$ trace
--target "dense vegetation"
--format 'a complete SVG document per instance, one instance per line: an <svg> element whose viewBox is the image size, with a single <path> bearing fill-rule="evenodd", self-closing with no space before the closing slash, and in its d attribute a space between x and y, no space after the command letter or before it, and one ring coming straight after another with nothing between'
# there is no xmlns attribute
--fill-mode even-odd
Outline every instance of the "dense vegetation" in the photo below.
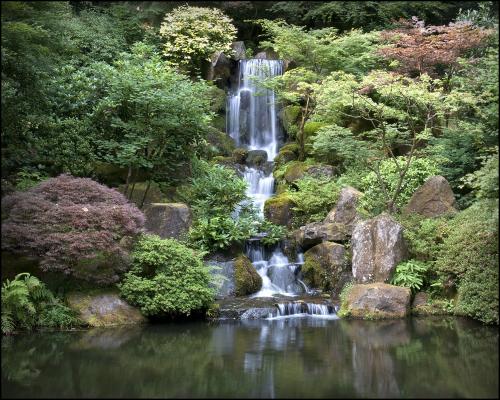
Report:
<svg viewBox="0 0 500 400"><path fill-rule="evenodd" d="M271 52L288 63L284 75L260 83L275 90L286 138L274 165L278 196L293 203L292 228L322 220L336 203L341 189L349 184L364 193L358 206L363 215L370 218L387 210L404 225L411 259L398 266L392 282L453 302L455 312L489 323L498 323L498 12L491 2L204 2L145 2L2 2L2 251L36 257L43 271L54 271L98 284L118 283L122 296L148 316L179 316L208 310L214 298L213 283L202 258L209 252L240 249L246 239L261 233L265 245L273 245L292 230L257 218L237 166L242 153L223 131L227 79L213 82L205 78L221 51L230 59L234 40L243 40L249 57L261 51ZM2 332L46 326L69 327L76 323L63 304L47 293L38 295L43 285L32 276L19 275L2 286ZM447 178L456 196L458 213L434 219L400 214L415 190L434 174ZM167 239L142 234L145 219L142 212L148 204L165 200L189 204L194 221L184 238Z"/></svg>

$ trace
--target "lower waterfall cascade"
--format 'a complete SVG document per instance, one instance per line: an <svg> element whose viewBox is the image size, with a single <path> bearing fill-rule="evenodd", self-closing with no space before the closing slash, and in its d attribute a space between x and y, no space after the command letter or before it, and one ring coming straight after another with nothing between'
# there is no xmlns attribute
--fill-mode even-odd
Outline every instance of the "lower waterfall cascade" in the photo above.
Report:
<svg viewBox="0 0 500 400"><path fill-rule="evenodd" d="M264 78L283 74L283 62L279 60L257 59L239 60L239 79L238 88L229 94L227 104L227 132L235 141L238 146L245 147L249 150L264 150L271 165L280 147L279 135L281 132L277 117L275 95L272 90L259 88L255 82ZM250 297L270 297L277 296L296 297L302 295L310 295L314 293L301 279L300 269L303 263L303 253L297 254L297 262L291 262L283 252L279 243L270 249L262 245L259 236L246 241L245 253L262 278L262 288ZM256 207L261 218L264 216L264 204L274 193L274 179L271 168L262 168L245 166L243 177L247 184L247 195ZM306 315L326 316L335 314L334 307L320 304L298 302L279 304L276 317Z"/></svg>

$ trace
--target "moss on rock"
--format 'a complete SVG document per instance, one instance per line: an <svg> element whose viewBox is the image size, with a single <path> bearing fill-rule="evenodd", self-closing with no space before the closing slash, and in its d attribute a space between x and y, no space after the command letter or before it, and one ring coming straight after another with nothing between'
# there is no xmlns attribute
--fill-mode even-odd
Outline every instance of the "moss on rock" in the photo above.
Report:
<svg viewBox="0 0 500 400"><path fill-rule="evenodd" d="M285 171L283 175L283 179L284 178L286 182L291 183L305 176L308 165L303 162L297 161L293 161L289 163L288 163Z"/></svg>
<svg viewBox="0 0 500 400"><path fill-rule="evenodd" d="M256 292L261 289L262 285L262 279L253 266L251 262L247 257L243 255L239 255L235 260L234 264L235 284L235 292L236 296L243 296L252 294Z"/></svg>
<svg viewBox="0 0 500 400"><path fill-rule="evenodd" d="M221 130L225 130L225 119L223 119L220 126L213 128L209 129L207 133L207 141L214 146L217 154L225 156L230 156L235 148L236 147L233 139L228 135Z"/></svg>
<svg viewBox="0 0 500 400"><path fill-rule="evenodd" d="M293 214L293 208L296 204L287 196L286 192L271 198L266 201L264 207L264 214L266 218L271 222L275 224L284 226L291 227Z"/></svg>
<svg viewBox="0 0 500 400"><path fill-rule="evenodd" d="M160 189L159 185L155 182L151 182L150 186L145 199L144 205L154 203L166 203L170 201L170 200ZM132 195L131 201L137 205L137 207L141 205L144 194L148 185L148 182L137 182L134 184L130 184L128 189L128 193L134 188ZM124 194L128 197L128 194L125 194L125 185L120 185L118 188L119 191Z"/></svg>

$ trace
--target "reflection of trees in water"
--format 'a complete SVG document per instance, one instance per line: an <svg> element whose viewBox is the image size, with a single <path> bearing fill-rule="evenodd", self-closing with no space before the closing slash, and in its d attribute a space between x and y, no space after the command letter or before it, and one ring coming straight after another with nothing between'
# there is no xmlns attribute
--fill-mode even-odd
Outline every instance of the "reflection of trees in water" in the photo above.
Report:
<svg viewBox="0 0 500 400"><path fill-rule="evenodd" d="M496 374L498 370L498 331L456 319L449 321L425 319L386 321L329 321L297 318L285 320L209 324L197 323L171 324L115 329L103 329L70 333L35 334L14 338L2 338L2 394L6 396L115 397L308 397L341 397L368 396L391 397L403 395L426 396L489 396L498 384Z"/></svg>

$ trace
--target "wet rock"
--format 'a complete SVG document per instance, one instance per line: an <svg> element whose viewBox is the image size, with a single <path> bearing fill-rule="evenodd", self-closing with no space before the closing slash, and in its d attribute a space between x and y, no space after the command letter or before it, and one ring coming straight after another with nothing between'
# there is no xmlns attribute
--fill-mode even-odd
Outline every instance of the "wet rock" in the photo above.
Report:
<svg viewBox="0 0 500 400"><path fill-rule="evenodd" d="M352 187L348 186L343 188L340 193L339 198L334 208L329 213L323 222L326 223L335 223L342 224L346 229L346 234L351 235L356 223L361 220L360 214L355 210L360 197L362 196L362 193Z"/></svg>
<svg viewBox="0 0 500 400"><path fill-rule="evenodd" d="M234 265L235 287L234 291L236 296L243 296L252 294L260 290L262 286L262 278L257 272L249 259L243 255L239 255L235 260Z"/></svg>
<svg viewBox="0 0 500 400"><path fill-rule="evenodd" d="M353 256L352 259L352 273L358 283L379 282L384 282L390 279L397 265L406 259L408 254L406 243L403 236L403 227L387 214L381 214L375 218L357 223L353 231L351 242Z"/></svg>
<svg viewBox="0 0 500 400"><path fill-rule="evenodd" d="M239 164L245 164L246 159L248 154L248 150L241 148L237 148L232 152L232 156L235 162Z"/></svg>
<svg viewBox="0 0 500 400"><path fill-rule="evenodd" d="M267 152L264 150L249 150L246 157L246 165L251 167L255 166L259 166L262 165L267 162Z"/></svg>
<svg viewBox="0 0 500 400"><path fill-rule="evenodd" d="M144 210L146 221L145 228L151 233L157 234L162 238L174 238L179 239L188 232L192 222L192 216L191 211L187 205L182 203L153 203Z"/></svg>
<svg viewBox="0 0 500 400"><path fill-rule="evenodd" d="M304 257L305 261L301 270L305 283L309 286L323 290L331 290L337 295L345 283L346 279L350 277L345 258L345 249L343 245L331 242L324 242L313 247L304 253Z"/></svg>
<svg viewBox="0 0 500 400"><path fill-rule="evenodd" d="M266 201L264 207L264 214L267 219L274 224L279 225L290 227L292 223L293 212L292 208L295 207L295 203L289 198L285 194L281 194L281 195L273 197L267 200Z"/></svg>
<svg viewBox="0 0 500 400"><path fill-rule="evenodd" d="M232 59L237 60L246 59L246 48L243 41L236 41L231 44L232 54Z"/></svg>
<svg viewBox="0 0 500 400"><path fill-rule="evenodd" d="M405 317L409 314L411 293L409 288L396 286L383 283L373 283L369 284L357 284L352 286L347 292L343 300L339 314L342 316L349 316L357 318L371 319L384 318L400 318Z"/></svg>
<svg viewBox="0 0 500 400"><path fill-rule="evenodd" d="M138 309L130 305L120 298L118 293L113 291L99 291L97 292L82 293L78 292L69 293L66 299L69 307L76 311L81 319L90 326L95 327L100 327L129 324L136 324L146 322L146 318L141 313Z"/></svg>
<svg viewBox="0 0 500 400"><path fill-rule="evenodd" d="M444 214L456 212L455 204L456 204L454 195L450 185L446 179L442 176L432 176L423 185L418 188L402 211L404 215L414 213L422 215L426 217L437 217Z"/></svg>
<svg viewBox="0 0 500 400"><path fill-rule="evenodd" d="M276 314L276 307L269 307L267 308L251 308L247 310L242 314L241 314L239 318L243 320L248 319L261 319L269 317L271 315Z"/></svg>
<svg viewBox="0 0 500 400"><path fill-rule="evenodd" d="M324 241L345 241L347 238L347 233L346 228L343 224L335 223L330 223L314 222L302 226L294 232L294 237L297 244L301 247L305 249L318 244Z"/></svg>

